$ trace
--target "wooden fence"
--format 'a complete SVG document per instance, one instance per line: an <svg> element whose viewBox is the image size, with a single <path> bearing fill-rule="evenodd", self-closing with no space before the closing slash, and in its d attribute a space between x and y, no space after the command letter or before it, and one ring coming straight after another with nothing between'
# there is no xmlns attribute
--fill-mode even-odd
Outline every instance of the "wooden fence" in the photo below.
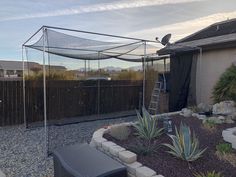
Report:
<svg viewBox="0 0 236 177"><path fill-rule="evenodd" d="M137 109L140 105L140 93L142 93L142 81L128 81L124 80L102 81L57 81L47 81L47 112L48 120L58 120L73 117L85 116L124 111ZM1 91L0 100L0 126L10 125L14 125L23 123L23 94L22 90L23 88L22 81L0 81L0 87ZM43 121L43 109L44 105L43 98L43 81L26 81L26 117L28 123Z"/></svg>

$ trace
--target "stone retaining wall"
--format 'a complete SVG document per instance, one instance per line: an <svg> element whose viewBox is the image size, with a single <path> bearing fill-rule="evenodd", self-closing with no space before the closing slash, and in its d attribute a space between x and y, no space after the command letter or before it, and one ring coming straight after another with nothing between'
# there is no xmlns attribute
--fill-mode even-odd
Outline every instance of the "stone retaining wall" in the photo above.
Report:
<svg viewBox="0 0 236 177"><path fill-rule="evenodd" d="M110 127L106 127L108 128L101 128L94 132L90 145L97 148L99 150L103 152L114 159L115 159L120 162L127 167L128 175L128 177L165 177L161 175L157 175L157 172L143 165L137 161L137 156L134 152L129 151L113 142L106 140L108 139L103 138L103 134L107 133L109 131ZM131 126L135 123L122 123L123 125L127 126Z"/></svg>

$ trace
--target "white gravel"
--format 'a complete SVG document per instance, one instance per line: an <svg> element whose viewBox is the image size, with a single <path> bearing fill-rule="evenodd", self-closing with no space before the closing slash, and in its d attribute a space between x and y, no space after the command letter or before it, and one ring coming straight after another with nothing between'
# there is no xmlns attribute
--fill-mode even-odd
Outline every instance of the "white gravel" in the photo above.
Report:
<svg viewBox="0 0 236 177"><path fill-rule="evenodd" d="M38 128L25 130L23 124L18 126L4 127L0 127L0 170L8 177L49 177L53 176L53 160L51 156L46 158L44 130L42 127ZM125 117L127 118L104 120L74 124L62 126L52 126L48 127L48 137L49 151L53 151L55 148L76 143L89 142L94 131L99 128L108 125L120 122L132 121L137 117Z"/></svg>

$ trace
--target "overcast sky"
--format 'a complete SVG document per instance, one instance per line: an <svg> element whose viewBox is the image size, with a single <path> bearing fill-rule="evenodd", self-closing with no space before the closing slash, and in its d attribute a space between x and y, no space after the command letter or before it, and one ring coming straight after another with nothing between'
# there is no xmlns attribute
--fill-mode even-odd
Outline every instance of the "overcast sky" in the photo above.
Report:
<svg viewBox="0 0 236 177"><path fill-rule="evenodd" d="M84 30L121 35L132 37L136 37L154 40L157 35L160 39L164 34L172 33L172 42L205 27L215 22L233 18L236 18L236 0L146 0L0 0L0 59L8 59L17 60L21 59L21 45L28 37L43 25L56 26Z"/></svg>

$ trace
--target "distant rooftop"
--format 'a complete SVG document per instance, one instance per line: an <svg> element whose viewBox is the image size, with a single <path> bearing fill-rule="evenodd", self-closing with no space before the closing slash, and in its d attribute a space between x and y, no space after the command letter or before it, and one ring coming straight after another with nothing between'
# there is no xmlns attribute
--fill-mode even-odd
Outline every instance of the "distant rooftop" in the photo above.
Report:
<svg viewBox="0 0 236 177"><path fill-rule="evenodd" d="M4 60L0 60L0 71L1 69L6 70L23 70L23 65L22 61L18 61ZM32 62L25 62L24 67L26 68L24 69L38 68L42 69L42 65L38 64L40 63ZM58 65L50 65L50 68L52 70L66 70L66 67ZM49 65L45 65L46 69L48 69L49 67Z"/></svg>
<svg viewBox="0 0 236 177"><path fill-rule="evenodd" d="M23 66L22 61L16 61L4 60L0 60L0 69L9 70L23 70ZM40 64L39 64L35 62L27 62L29 63L25 63L25 68L34 68L39 67L39 68L41 67Z"/></svg>
<svg viewBox="0 0 236 177"><path fill-rule="evenodd" d="M203 29L173 43L163 48L156 52L160 55L172 54L177 52L181 52L194 51L198 50L201 48L203 50L220 49L227 48L236 47L236 18L234 19L228 20L216 23L213 24Z"/></svg>
<svg viewBox="0 0 236 177"><path fill-rule="evenodd" d="M176 43L185 42L196 40L213 37L219 36L236 33L236 19L232 19L230 20L223 21L221 22L215 23L199 31L176 42Z"/></svg>

